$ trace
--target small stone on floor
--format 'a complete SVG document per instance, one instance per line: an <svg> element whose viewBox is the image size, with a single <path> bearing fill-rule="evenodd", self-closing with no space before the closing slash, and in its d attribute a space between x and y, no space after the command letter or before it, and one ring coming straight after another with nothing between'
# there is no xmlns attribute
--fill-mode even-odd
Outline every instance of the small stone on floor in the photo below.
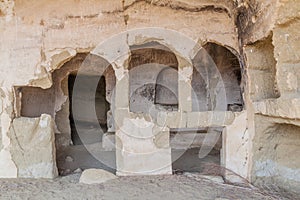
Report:
<svg viewBox="0 0 300 200"><path fill-rule="evenodd" d="M86 169L88 170L84 170L80 178L79 183L90 184L98 184L103 183L109 180L112 180L118 178L117 176L107 171L100 169Z"/></svg>

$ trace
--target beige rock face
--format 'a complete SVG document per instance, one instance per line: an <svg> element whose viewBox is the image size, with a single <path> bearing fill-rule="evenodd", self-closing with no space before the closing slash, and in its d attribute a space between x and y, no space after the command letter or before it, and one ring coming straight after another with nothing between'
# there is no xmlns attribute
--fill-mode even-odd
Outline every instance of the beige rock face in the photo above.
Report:
<svg viewBox="0 0 300 200"><path fill-rule="evenodd" d="M125 119L122 126L120 128L116 133L116 145L117 167L117 175L123 175L121 176L132 175L151 175L168 174L172 174L171 151L169 144L169 131L165 130L146 120L136 118L138 119Z"/></svg>
<svg viewBox="0 0 300 200"><path fill-rule="evenodd" d="M272 43L272 39L270 35L266 40L258 42L253 45L248 45L245 49L245 53L247 57L248 63L248 69L249 77L248 79L251 84L249 90L250 96L253 101L258 101L264 99L276 98L280 96L278 89L277 81L276 76L276 61L274 55L274 47Z"/></svg>
<svg viewBox="0 0 300 200"><path fill-rule="evenodd" d="M255 184L262 185L271 185L275 184L283 188L297 192L300 184L299 169L299 160L296 155L298 154L299 150L300 130L299 125L294 125L287 123L277 122L271 119L273 117L260 116L256 116L255 121L261 121L260 123L256 123L256 132L258 135L254 142L254 150L253 154L254 158L254 170L253 179Z"/></svg>
<svg viewBox="0 0 300 200"><path fill-rule="evenodd" d="M222 151L223 155L222 158L223 166L245 178L247 178L247 168L244 166L247 166L249 161L249 152L248 145L247 141L249 140L249 133L246 126L247 122L247 114L245 111L242 113L237 115L234 122L223 130L223 136L222 134L223 140Z"/></svg>
<svg viewBox="0 0 300 200"><path fill-rule="evenodd" d="M11 143L10 150L12 158L16 165L18 172L18 177L23 178L55 178L58 174L56 164L56 160L54 140L54 136L53 121L49 115L43 115L39 118L16 118L12 123L9 134L8 134L11 139Z"/></svg>
<svg viewBox="0 0 300 200"><path fill-rule="evenodd" d="M17 169L15 164L12 158L11 154L9 150L11 141L10 142L10 138L8 135L11 124L12 113L13 111L13 107L11 103L12 99L12 93L11 91L7 89L2 87L0 91L1 91L2 105L1 122L2 144L2 148L0 152L1 156L0 157L0 177L7 178L17 178Z"/></svg>
<svg viewBox="0 0 300 200"><path fill-rule="evenodd" d="M10 0L3 0L5 1L1 1L0 4L0 17L6 17L6 20L10 20L12 17L14 13L13 14L14 5L14 1Z"/></svg>
<svg viewBox="0 0 300 200"><path fill-rule="evenodd" d="M111 151L115 149L115 135L110 133L107 133L103 135L102 140L102 148L106 150L107 151Z"/></svg>
<svg viewBox="0 0 300 200"><path fill-rule="evenodd" d="M111 173L101 169L87 169L86 171L85 169L80 177L79 183L88 184L100 184L110 180L117 179L117 178L118 177Z"/></svg>
<svg viewBox="0 0 300 200"><path fill-rule="evenodd" d="M244 45L244 52L246 57L247 73L247 89L245 93L245 98L248 114L247 118L248 124L247 130L249 138L248 149L249 153L247 157L250 167L248 174L248 178L253 182L262 186L274 186L296 191L299 186L299 179L297 175L300 165L297 159L292 158L291 154L284 156L287 152L296 152L298 151L299 115L298 103L299 95L299 71L297 67L299 63L299 58L297 49L299 48L299 32L295 31L299 28L299 1L267 1L245 1L240 5L240 9L246 9L243 15L238 16L240 27L240 32ZM280 161L284 157L289 157L289 161ZM289 172L295 174L291 179ZM293 162L293 166L288 165Z"/></svg>
<svg viewBox="0 0 300 200"><path fill-rule="evenodd" d="M181 0L167 1L163 0L89 1L61 0L55 1L43 0L39 1L3 0L0 4L0 168L0 177L11 178L23 177L50 178L57 176L55 150L61 151L71 143L71 125L69 120L71 104L68 78L70 74L76 74L82 65L88 65L87 75L104 74L106 81L106 100L110 104L107 118L109 131L116 141L104 137L104 142L114 141L104 148L111 149L116 145L118 174L122 175L151 174L171 174L170 129L181 129L216 127L224 128L222 139L222 161L223 165L254 183L275 184L299 192L299 175L300 163L294 155L299 155L300 97L299 0L246 0L240 1L222 0ZM91 107L80 111L77 119L91 121L90 115L95 109ZM154 62L170 66L174 71L161 72L158 67L150 64ZM157 90L160 94L156 96L156 82L168 85L172 91ZM138 50L144 45L154 44L161 50ZM194 135L186 135L179 141L173 141L177 147ZM198 135L194 145L200 144L204 136ZM212 54L211 58L200 53L203 49ZM212 61L216 62L217 70L212 70ZM90 106L92 100L84 103ZM105 121L103 113L100 121ZM213 110L220 107L224 109Z"/></svg>

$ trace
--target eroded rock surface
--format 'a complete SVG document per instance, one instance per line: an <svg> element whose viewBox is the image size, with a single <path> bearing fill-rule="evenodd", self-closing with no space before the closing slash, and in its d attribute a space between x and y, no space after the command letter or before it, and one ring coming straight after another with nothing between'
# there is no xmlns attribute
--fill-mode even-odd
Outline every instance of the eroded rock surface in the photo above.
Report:
<svg viewBox="0 0 300 200"><path fill-rule="evenodd" d="M13 122L9 134L10 139L11 137L11 144L10 151L17 168L19 178L55 178L58 174L56 164L56 154L54 142L54 138L53 121L49 115L43 115L39 118L16 118Z"/></svg>
<svg viewBox="0 0 300 200"><path fill-rule="evenodd" d="M70 74L74 75L84 63L91 67L86 76L103 73L106 80L106 91L105 98L109 106L108 110L96 107L106 111L95 121L109 124L108 131L117 132L116 143L120 148L118 160L120 169L140 170L138 159L127 165L131 155L127 150L133 150L137 153L143 153L142 143L147 148L155 151L163 149L163 154L157 153L151 164L156 167L162 159L170 165L169 133L163 133L156 137L152 136L139 143L137 139L127 138L120 128L130 132L141 133L132 126L126 125L125 121L134 121L139 114L132 112L150 111L142 117L149 123L170 128L189 128L224 127L222 139L221 159L223 166L230 169L255 184L271 185L299 191L300 178L299 174L300 162L297 156L299 151L300 103L300 49L299 38L300 20L300 1L272 0L219 0L178 0L170 1L166 0L84 1L71 0L59 1L39 0L41 1L1 0L0 6L0 177L7 178L28 177L41 178L51 178L57 176L55 150L62 151L72 143L72 123L69 117L71 104L70 91L68 80ZM162 80L166 75L148 77L153 82L138 89L128 83L143 84L150 72L151 68L144 68L137 74L143 74L141 81L133 80L129 72L132 65L148 64L154 62L169 65L179 73L178 81ZM200 51L191 44L197 44L213 54L213 59L221 73L221 77L212 76L207 81L194 69L197 64L197 53L204 62L199 64L200 68L210 65L209 56L201 56ZM160 47L171 52L168 58L159 51L133 51L134 48L153 42L160 43ZM148 27L156 27L160 30L168 29L186 36L194 42L189 43L163 31L159 36L156 31L142 32ZM174 92L162 92L156 103L154 82L158 79L160 83L169 84ZM141 32L131 32L122 35L122 41L106 39L122 32L137 28ZM90 120L89 115L95 109L90 107L79 113L82 120ZM172 100L171 104L156 110L152 105L159 102L166 103L168 98ZM219 106L226 108L213 114L213 109ZM98 44L107 41L111 42L97 49ZM198 105L192 102L197 97L201 97ZM143 99L147 99L148 107L143 107ZM225 84L221 87L217 80L224 80ZM191 86L196 90L196 94L192 96ZM135 109L130 109L130 103L137 105ZM104 66L109 66L107 71L101 70ZM202 143L199 138L194 144ZM172 169L168 168L165 172L170 173ZM173 74L170 79L178 79ZM92 56L86 56L92 52Z"/></svg>
<svg viewBox="0 0 300 200"><path fill-rule="evenodd" d="M113 174L107 171L100 169L86 169L88 170L84 170L80 177L79 183L88 184L100 184L110 180L116 179L118 177Z"/></svg>

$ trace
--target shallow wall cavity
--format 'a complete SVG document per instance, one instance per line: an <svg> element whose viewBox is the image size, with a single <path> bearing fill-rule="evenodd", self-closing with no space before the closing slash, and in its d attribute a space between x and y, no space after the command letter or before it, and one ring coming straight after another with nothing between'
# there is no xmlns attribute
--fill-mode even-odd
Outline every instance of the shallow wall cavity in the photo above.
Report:
<svg viewBox="0 0 300 200"><path fill-rule="evenodd" d="M43 113L51 115L53 118L54 114L55 93L55 91L53 87L49 89L43 89L36 87L27 87L29 86L25 87L18 88L18 92L22 93L21 94L21 116L26 117L38 117Z"/></svg>
<svg viewBox="0 0 300 200"><path fill-rule="evenodd" d="M251 100L256 101L273 98L278 98L280 95L277 84L276 75L276 61L274 55L274 47L272 43L272 35L266 38L266 39L247 46L245 49L246 58L248 63L249 85L250 86L249 91Z"/></svg>
<svg viewBox="0 0 300 200"><path fill-rule="evenodd" d="M151 109L161 107L170 110L178 110L178 63L175 54L168 48L155 42L151 42L146 44L138 46L131 46L131 54L129 66L130 104L129 105L130 111L137 113L149 113Z"/></svg>

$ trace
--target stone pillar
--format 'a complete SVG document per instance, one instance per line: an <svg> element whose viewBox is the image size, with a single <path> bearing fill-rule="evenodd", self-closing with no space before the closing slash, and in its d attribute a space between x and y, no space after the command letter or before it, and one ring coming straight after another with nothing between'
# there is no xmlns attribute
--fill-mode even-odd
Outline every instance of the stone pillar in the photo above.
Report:
<svg viewBox="0 0 300 200"><path fill-rule="evenodd" d="M172 174L171 149L169 145L169 131L167 128L163 128L156 126L152 121L148 121L144 118L138 118L138 117L134 119L126 118L123 121L123 125L118 129L116 134L117 156L117 175L125 176L130 175L149 175Z"/></svg>
<svg viewBox="0 0 300 200"><path fill-rule="evenodd" d="M169 130L166 128L159 127L152 122L149 116L132 113L129 112L129 74L125 66L122 75L118 74L116 83L115 106L114 118L116 130L116 159L117 175L123 176L134 175L149 175L172 174L171 149L169 143Z"/></svg>
<svg viewBox="0 0 300 200"><path fill-rule="evenodd" d="M178 58L178 93L179 111L182 112L191 112L192 110L192 89L191 82L193 70L192 64L184 60L185 59Z"/></svg>
<svg viewBox="0 0 300 200"><path fill-rule="evenodd" d="M247 124L247 113L248 112L244 111L240 113L235 113L235 118L231 125L227 125L223 130L222 136L222 140L223 144L222 143L221 160L221 165L227 169L225 175L226 179L230 180L230 175L233 172L239 174L242 178L247 178L249 167L249 158L248 160L250 150L249 139L249 133L247 127L244 125Z"/></svg>

